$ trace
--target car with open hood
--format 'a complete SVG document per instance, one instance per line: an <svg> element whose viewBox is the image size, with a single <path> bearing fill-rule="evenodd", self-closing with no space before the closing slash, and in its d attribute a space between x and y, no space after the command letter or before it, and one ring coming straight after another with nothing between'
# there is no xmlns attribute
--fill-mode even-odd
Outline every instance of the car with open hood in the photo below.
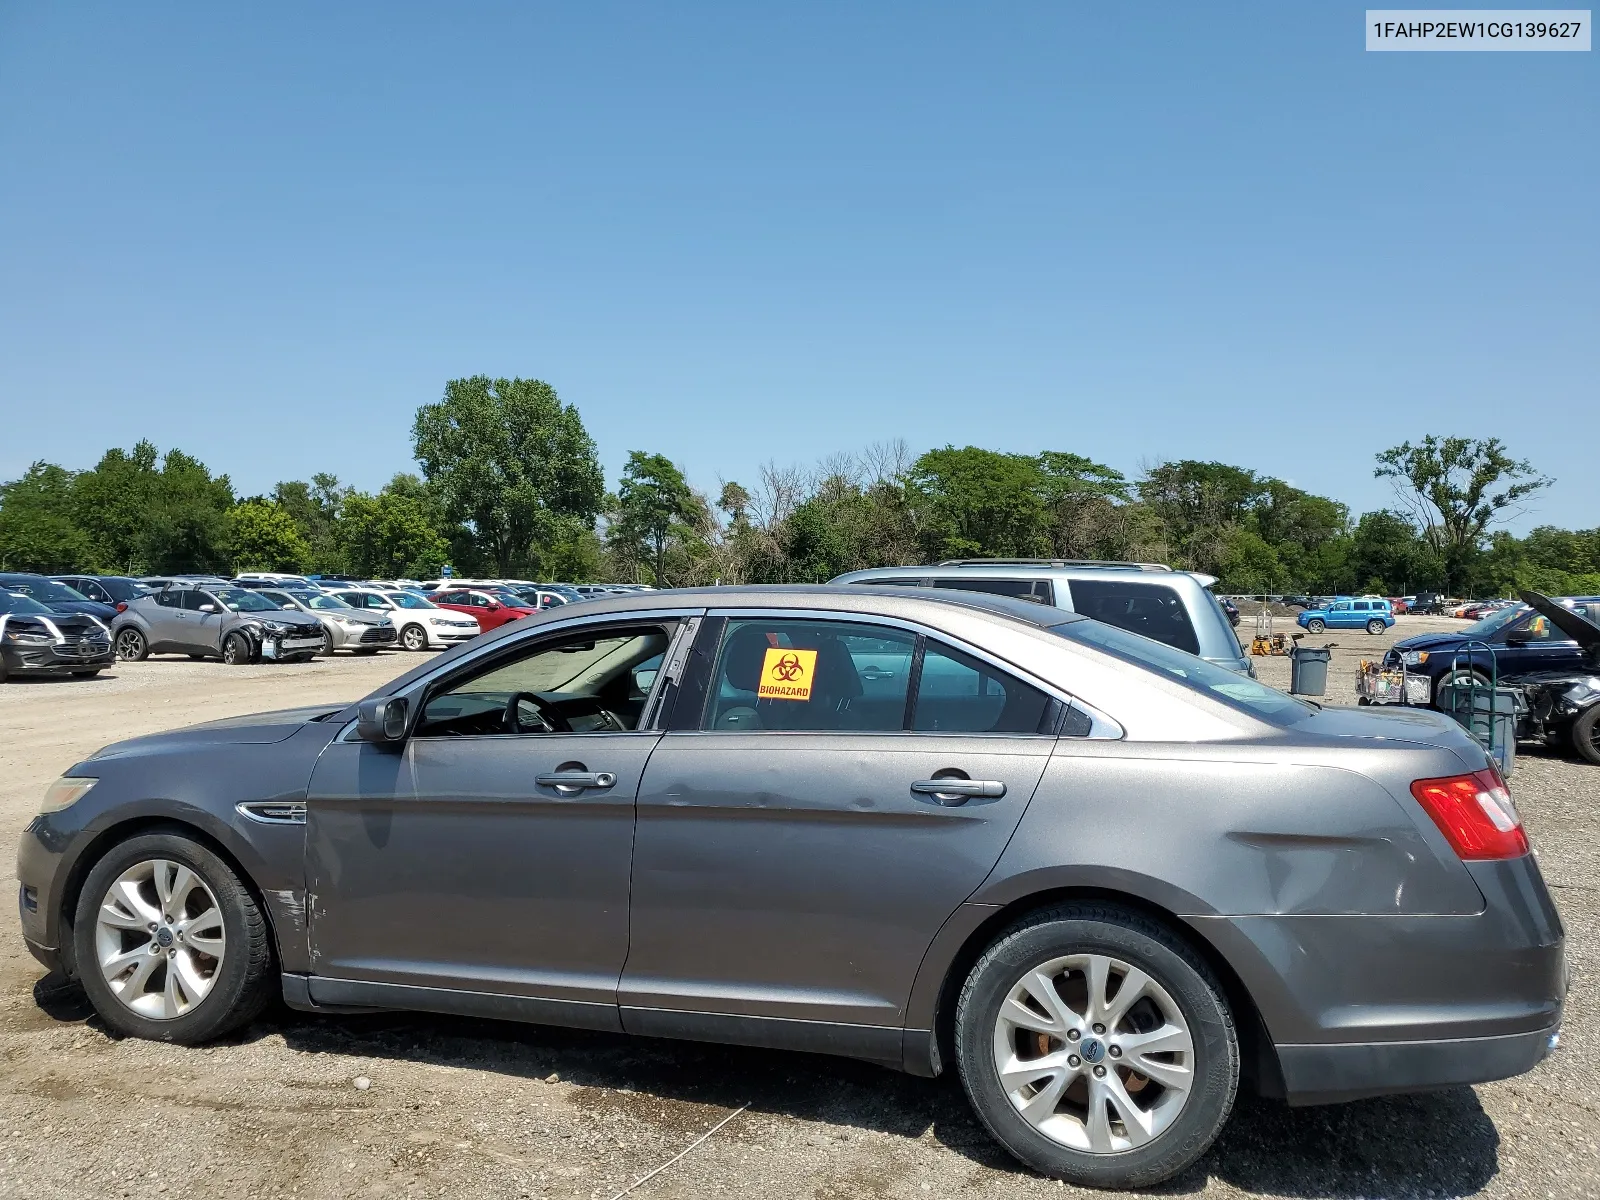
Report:
<svg viewBox="0 0 1600 1200"><path fill-rule="evenodd" d="M1550 619L1548 611L1540 611L1524 601L1503 607L1463 629L1416 634L1395 642L1384 654L1381 664L1386 671L1404 670L1409 677L1429 680L1413 702L1438 704L1449 685L1474 679L1486 687L1492 679L1504 679L1547 671L1580 671L1585 665L1585 651L1576 638ZM1571 596L1549 601L1600 625L1600 596Z"/></svg>
<svg viewBox="0 0 1600 1200"><path fill-rule="evenodd" d="M853 1056L926 1077L955 1072L985 1129L1033 1169L1080 1185L1155 1185L1190 1166L1218 1136L1240 1087L1301 1104L1467 1084L1526 1072L1556 1044L1566 984L1563 929L1507 789L1481 747L1448 717L1427 710L1319 708L1189 653L1059 608L959 590L787 586L679 590L598 598L504 626L433 658L353 703L240 718L106 746L53 784L18 847L21 933L36 958L79 981L108 1030L183 1044L203 1043L249 1022L274 995L302 1011L418 1010Z"/></svg>

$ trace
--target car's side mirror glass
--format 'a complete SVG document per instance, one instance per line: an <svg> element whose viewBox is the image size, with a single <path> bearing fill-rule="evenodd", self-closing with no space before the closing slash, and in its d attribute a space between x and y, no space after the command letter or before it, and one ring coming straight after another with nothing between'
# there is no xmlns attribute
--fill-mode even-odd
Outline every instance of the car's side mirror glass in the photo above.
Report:
<svg viewBox="0 0 1600 1200"><path fill-rule="evenodd" d="M218 611L218 609L216 605L209 603L204 603L199 606L198 611L206 613L214 613Z"/></svg>
<svg viewBox="0 0 1600 1200"><path fill-rule="evenodd" d="M283 610L294 610L296 605L286 602L279 606Z"/></svg>
<svg viewBox="0 0 1600 1200"><path fill-rule="evenodd" d="M381 698L362 701L358 707L357 734L362 740L377 743L391 743L403 740L408 728L409 704L404 698Z"/></svg>

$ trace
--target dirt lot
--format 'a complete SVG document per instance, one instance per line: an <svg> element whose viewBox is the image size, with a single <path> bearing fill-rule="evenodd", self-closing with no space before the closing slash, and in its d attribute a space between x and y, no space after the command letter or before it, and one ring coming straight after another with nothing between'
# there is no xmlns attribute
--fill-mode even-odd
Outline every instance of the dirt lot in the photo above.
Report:
<svg viewBox="0 0 1600 1200"><path fill-rule="evenodd" d="M364 1197L368 1196L613 1197L737 1111L712 1138L631 1194L640 1197L1018 1197L1063 1195L1069 1190L1021 1171L983 1135L952 1078L929 1082L846 1061L431 1017L310 1018L278 1009L228 1044L197 1050L108 1038L73 991L42 983L9 919L0 924L0 1196ZM1217 1147L1164 1193L1342 1198L1482 1195L1557 1198L1600 1195L1600 1019L1594 982L1600 903L1598 769L1550 753L1526 752L1512 785L1567 923L1573 978L1561 1053L1524 1078L1477 1088L1301 1111L1243 1097ZM99 681L0 685L0 850L9 890L15 842L50 778L105 742L223 715L358 696L412 664L410 655L234 669L177 659L120 666ZM1351 704L1356 660L1404 634L1451 622L1405 618L1389 636L1338 631L1329 700ZM1259 660L1266 682L1287 684L1287 660Z"/></svg>

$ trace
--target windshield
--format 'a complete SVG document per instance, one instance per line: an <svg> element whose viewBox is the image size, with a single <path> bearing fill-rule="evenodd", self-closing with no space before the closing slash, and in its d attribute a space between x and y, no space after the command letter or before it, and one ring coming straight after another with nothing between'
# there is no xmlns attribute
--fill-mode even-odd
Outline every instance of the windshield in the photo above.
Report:
<svg viewBox="0 0 1600 1200"><path fill-rule="evenodd" d="M260 593L240 588L220 588L212 591L212 595L230 610L236 612L260 612L279 611L281 606Z"/></svg>
<svg viewBox="0 0 1600 1200"><path fill-rule="evenodd" d="M505 590L497 590L486 593L493 599L506 606L519 608L536 607L536 605L516 594Z"/></svg>
<svg viewBox="0 0 1600 1200"><path fill-rule="evenodd" d="M0 589L0 613L21 615L50 614L51 610L44 605L29 597Z"/></svg>
<svg viewBox="0 0 1600 1200"><path fill-rule="evenodd" d="M354 607L339 597L331 594L317 594L308 597L306 601L311 609L318 610L350 610Z"/></svg>
<svg viewBox="0 0 1600 1200"><path fill-rule="evenodd" d="M1527 614L1530 610L1526 604L1516 604L1493 613L1474 623L1458 633L1461 637L1473 639L1483 639L1507 626L1518 618Z"/></svg>
<svg viewBox="0 0 1600 1200"><path fill-rule="evenodd" d="M403 592L389 593L385 596L398 608L407 609L432 609L437 607L432 602L421 596L409 591Z"/></svg>
<svg viewBox="0 0 1600 1200"><path fill-rule="evenodd" d="M1051 627L1051 631L1065 638L1090 645L1133 665L1165 675L1261 718L1277 723L1298 721L1316 711L1315 707L1242 675L1160 642L1093 620L1084 620Z"/></svg>
<svg viewBox="0 0 1600 1200"><path fill-rule="evenodd" d="M48 579L28 580L0 585L31 596L36 599L45 603L83 602L87 600L86 596L70 587Z"/></svg>

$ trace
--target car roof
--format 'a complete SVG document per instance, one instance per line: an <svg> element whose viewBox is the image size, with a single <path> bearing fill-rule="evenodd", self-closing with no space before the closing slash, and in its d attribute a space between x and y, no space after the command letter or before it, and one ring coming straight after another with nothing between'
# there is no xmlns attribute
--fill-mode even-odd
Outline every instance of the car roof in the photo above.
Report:
<svg viewBox="0 0 1600 1200"><path fill-rule="evenodd" d="M949 560L935 564L872 568L849 572L836 577L831 583L857 583L870 580L968 576L982 579L1052 578L1176 584L1182 579L1208 588L1215 580L1214 576L1172 568L1157 564L1092 563L1086 560Z"/></svg>

